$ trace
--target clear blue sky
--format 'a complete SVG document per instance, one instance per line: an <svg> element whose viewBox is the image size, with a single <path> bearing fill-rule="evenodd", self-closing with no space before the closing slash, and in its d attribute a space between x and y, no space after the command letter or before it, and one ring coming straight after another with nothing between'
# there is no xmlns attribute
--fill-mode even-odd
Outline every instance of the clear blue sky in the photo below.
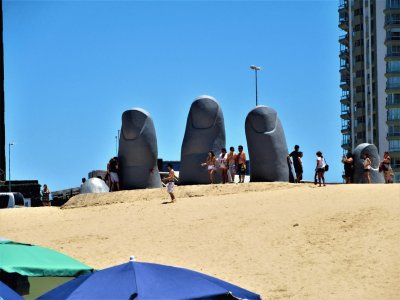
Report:
<svg viewBox="0 0 400 300"><path fill-rule="evenodd" d="M315 151L322 150L331 168L326 177L329 182L342 182L340 118L339 58L337 1L77 1L3 1L7 155L9 142L16 143L11 149L11 179L38 179L41 184L47 183L52 191L77 186L90 170L104 169L109 158L115 155L115 137L121 125L121 114L128 109L140 106L152 115L157 132L159 157L165 160L179 160L186 120L191 103L199 95L210 95L218 100L224 112L227 146L243 144L247 152L244 124L246 116L255 105L255 86L254 73L248 66L255 64L263 68L259 73L259 103L273 107L278 113L284 127L289 151L298 143L304 153L304 178L312 180L315 166Z"/></svg>

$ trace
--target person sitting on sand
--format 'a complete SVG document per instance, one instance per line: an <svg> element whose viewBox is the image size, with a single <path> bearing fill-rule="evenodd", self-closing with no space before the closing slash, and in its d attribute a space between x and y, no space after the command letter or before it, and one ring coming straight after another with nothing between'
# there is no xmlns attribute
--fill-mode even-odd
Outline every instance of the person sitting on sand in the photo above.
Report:
<svg viewBox="0 0 400 300"><path fill-rule="evenodd" d="M173 203L177 200L176 199L173 192L174 192L174 184L175 176L173 167L171 163L168 163L167 167L169 172L167 177L163 179L163 181L166 185L167 186L167 190L171 198L171 203Z"/></svg>
<svg viewBox="0 0 400 300"><path fill-rule="evenodd" d="M201 164L203 166L207 166L208 171L209 175L210 183L214 184L214 174L215 174L217 169L216 166L216 158L214 152L210 150L207 157L206 162Z"/></svg>

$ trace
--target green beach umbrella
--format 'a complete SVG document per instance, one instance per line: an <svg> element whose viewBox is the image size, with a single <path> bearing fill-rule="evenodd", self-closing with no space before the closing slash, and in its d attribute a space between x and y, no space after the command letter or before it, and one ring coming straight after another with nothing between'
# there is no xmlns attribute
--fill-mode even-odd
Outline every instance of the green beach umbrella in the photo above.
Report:
<svg viewBox="0 0 400 300"><path fill-rule="evenodd" d="M8 240L2 240L0 237L0 280L7 284L19 294L24 296L25 300L31 300L63 283L67 282L80 275L92 272L92 268L72 258L56 251L46 248L29 244L20 243Z"/></svg>
<svg viewBox="0 0 400 300"><path fill-rule="evenodd" d="M45 277L74 277L91 272L94 269L74 259L59 252L43 247L6 240L0 240L0 270L10 273L17 273L24 276Z"/></svg>

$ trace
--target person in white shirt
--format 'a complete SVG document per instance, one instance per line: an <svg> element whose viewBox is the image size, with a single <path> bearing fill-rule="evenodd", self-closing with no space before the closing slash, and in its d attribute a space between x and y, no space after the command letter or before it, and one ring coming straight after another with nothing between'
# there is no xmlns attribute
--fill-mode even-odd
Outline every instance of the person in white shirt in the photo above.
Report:
<svg viewBox="0 0 400 300"><path fill-rule="evenodd" d="M318 151L316 154L317 158L316 165L316 170L318 175L318 179L319 187L321 187L321 180L324 187L325 185L325 180L324 176L325 170L325 166L326 164L323 156L321 151Z"/></svg>
<svg viewBox="0 0 400 300"><path fill-rule="evenodd" d="M222 148L221 150L221 154L219 156L219 166L221 173L222 183L224 184L229 182L228 177L228 157L227 153L226 148Z"/></svg>

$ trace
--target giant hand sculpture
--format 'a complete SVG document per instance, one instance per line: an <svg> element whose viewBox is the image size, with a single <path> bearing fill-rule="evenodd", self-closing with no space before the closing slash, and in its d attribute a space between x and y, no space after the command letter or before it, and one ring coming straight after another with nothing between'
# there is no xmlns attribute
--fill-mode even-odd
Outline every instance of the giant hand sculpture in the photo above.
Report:
<svg viewBox="0 0 400 300"><path fill-rule="evenodd" d="M361 183L365 182L364 173L364 167L363 163L364 159L364 154L368 152L371 162L371 167L370 171L371 183L384 183L385 181L383 175L379 172L379 168L380 158L377 147L373 144L366 143L362 143L357 146L353 151L354 169L354 173L353 177L354 183Z"/></svg>
<svg viewBox="0 0 400 300"><path fill-rule="evenodd" d="M119 164L119 170L120 182L122 189L158 188L162 186L157 163L158 150L157 147L157 141L154 124L148 112L139 108L135 108L130 110L125 111L122 116L122 123L118 154Z"/></svg>
<svg viewBox="0 0 400 300"><path fill-rule="evenodd" d="M258 106L250 111L246 118L245 127L248 150L250 163L250 182L257 182L290 181L289 176L291 173L290 166L287 159L288 151L284 131L280 121L275 110L269 107L263 106Z"/></svg>
<svg viewBox="0 0 400 300"><path fill-rule="evenodd" d="M218 103L213 97L207 96L199 96L192 104L188 116L185 133L181 150L181 163L179 177L179 184L204 184L209 183L209 179L206 167L201 167L201 163L205 162L208 151L212 150L217 157L220 153L220 149L225 147L225 131L223 114ZM217 171L216 182L220 182L220 175Z"/></svg>

